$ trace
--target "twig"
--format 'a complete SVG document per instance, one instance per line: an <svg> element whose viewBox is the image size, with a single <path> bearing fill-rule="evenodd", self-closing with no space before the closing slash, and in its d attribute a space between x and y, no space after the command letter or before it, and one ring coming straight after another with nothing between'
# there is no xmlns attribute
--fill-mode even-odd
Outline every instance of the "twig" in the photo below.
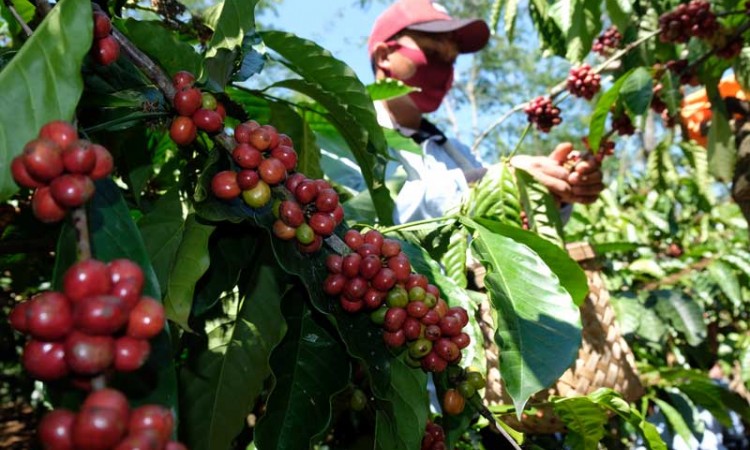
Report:
<svg viewBox="0 0 750 450"><path fill-rule="evenodd" d="M136 47L118 30L113 28L111 34L120 45L122 51L139 69L143 71L145 75L157 85L167 99L171 102L177 92L170 77L146 55Z"/></svg>
<svg viewBox="0 0 750 450"><path fill-rule="evenodd" d="M85 206L82 206L77 208L73 209L71 216L76 233L78 256L78 260L92 259L92 254L90 244L87 214Z"/></svg>
<svg viewBox="0 0 750 450"><path fill-rule="evenodd" d="M528 101L515 106L497 119L497 120L484 130L475 140L471 148L472 153L477 152L478 148L481 143L493 130L499 126L513 114L524 109L528 105Z"/></svg>
<svg viewBox="0 0 750 450"><path fill-rule="evenodd" d="M660 286L673 284L677 282L686 275L694 271L699 271L705 269L709 264L713 262L713 258L705 258L673 274L656 281L644 285L642 289L649 291L655 290Z"/></svg>
<svg viewBox="0 0 750 450"><path fill-rule="evenodd" d="M504 428L497 423L497 420L492 413L476 395L469 399L470 404L478 411L480 415L486 419L495 430L504 436L514 449L521 450L521 449L516 442L507 432Z"/></svg>
<svg viewBox="0 0 750 450"><path fill-rule="evenodd" d="M19 24L23 30L27 37L29 37L32 35L33 31L26 23L20 15L16 10L14 6L10 0L5 0L4 2L6 7L7 7L15 19Z"/></svg>

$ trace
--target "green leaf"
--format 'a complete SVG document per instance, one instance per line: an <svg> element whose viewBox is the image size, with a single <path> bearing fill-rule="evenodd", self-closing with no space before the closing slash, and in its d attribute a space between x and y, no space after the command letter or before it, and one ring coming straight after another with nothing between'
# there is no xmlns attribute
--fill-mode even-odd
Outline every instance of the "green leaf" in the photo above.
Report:
<svg viewBox="0 0 750 450"><path fill-rule="evenodd" d="M384 135L390 148L402 150L422 156L423 152L422 147L411 139L405 136L393 129L387 128L383 128Z"/></svg>
<svg viewBox="0 0 750 450"><path fill-rule="evenodd" d="M390 385L385 397L388 403L377 400L375 438L375 450L394 450L398 449L411 450L420 446L427 420L428 409L426 405L427 400L426 389L426 375L422 370L409 368L401 359L394 359L391 364L391 370Z"/></svg>
<svg viewBox="0 0 750 450"><path fill-rule="evenodd" d="M733 68L736 79L743 91L750 92L750 47L744 47L739 55L735 60L733 64Z"/></svg>
<svg viewBox="0 0 750 450"><path fill-rule="evenodd" d="M502 8L505 2L504 0L493 0L492 5L490 12L490 20L488 21L488 25L491 32L494 35L496 31L499 21Z"/></svg>
<svg viewBox="0 0 750 450"><path fill-rule="evenodd" d="M220 49L224 49L233 51L242 45L243 40L246 34L255 28L255 15L254 11L258 0L224 0L214 28L214 33L208 45L208 49L206 53L206 60L214 57Z"/></svg>
<svg viewBox="0 0 750 450"><path fill-rule="evenodd" d="M24 32L21 27L4 2L0 4L0 16L6 22L10 36L15 39ZM31 22L35 16L36 10L35 6L27 0L12 0L10 3L25 23Z"/></svg>
<svg viewBox="0 0 750 450"><path fill-rule="evenodd" d="M706 90L710 101L712 105L712 115L711 124L708 135L708 144L707 144L709 167L713 175L721 181L728 181L733 178L736 159L737 150L735 146L734 134L729 123L729 115L716 85L707 85Z"/></svg>
<svg viewBox="0 0 750 450"><path fill-rule="evenodd" d="M667 446L662 440L658 431L654 425L647 421L635 407L628 404L618 392L608 388L600 388L587 396L594 402L610 410L624 419L640 433L648 449L653 450L667 450Z"/></svg>
<svg viewBox="0 0 750 450"><path fill-rule="evenodd" d="M654 403L658 406L668 422L671 429L684 440L685 443L690 443L692 439L692 432L679 411L670 404L658 398L653 398Z"/></svg>
<svg viewBox="0 0 750 450"><path fill-rule="evenodd" d="M233 439L242 429L246 419L263 387L264 380L270 373L268 359L274 346L280 341L284 333L284 322L280 307L282 297L285 291L285 280L272 259L271 252L266 249L258 254L269 256L255 261L256 270L240 284L241 302L232 321L226 324L217 326L209 333L209 343L205 349L191 348L191 356L182 368L181 379L183 390L183 427L186 444L193 450L229 449Z"/></svg>
<svg viewBox="0 0 750 450"><path fill-rule="evenodd" d="M691 169L691 177L695 182L699 192L706 202L710 204L714 199L714 195L711 189L711 181L709 173L708 156L705 148L690 141L682 141L679 145L688 159Z"/></svg>
<svg viewBox="0 0 750 450"><path fill-rule="evenodd" d="M591 117L588 138L590 149L599 149L602 137L604 133L606 124L606 119L612 107L616 102L619 96L622 87L634 70L633 69L620 76L610 88L599 97Z"/></svg>
<svg viewBox="0 0 750 450"><path fill-rule="evenodd" d="M565 444L574 450L597 450L599 441L605 436L605 430L604 426L607 422L608 418L604 410L599 406L586 397L574 397L552 402L556 413L565 424L568 430L568 433L565 440Z"/></svg>
<svg viewBox="0 0 750 450"><path fill-rule="evenodd" d="M627 108L634 115L640 115L645 113L649 109L653 94L653 79L648 69L644 67L638 67L632 71L623 84L620 90L620 97Z"/></svg>
<svg viewBox="0 0 750 450"><path fill-rule="evenodd" d="M528 223L528 229L561 248L564 246L563 235L563 225L556 199L551 194L547 188L525 171L516 169L514 172L516 178L522 204Z"/></svg>
<svg viewBox="0 0 750 450"><path fill-rule="evenodd" d="M542 42L542 46L545 52L551 52L558 56L565 57L567 50L565 34L549 15L550 6L548 0L531 0L529 3L529 12L535 27L538 31Z"/></svg>
<svg viewBox="0 0 750 450"><path fill-rule="evenodd" d="M670 153L671 141L668 139L661 142L652 150L648 156L646 173L652 188L663 192L675 187L678 181L678 177L676 169Z"/></svg>
<svg viewBox="0 0 750 450"><path fill-rule="evenodd" d="M718 385L712 380L704 376L688 375L686 379L674 384L675 387L684 393L694 402L698 405L706 409L723 425L727 427L732 427L732 421L729 411L733 410L742 416L747 418L749 408L746 402L739 396Z"/></svg>
<svg viewBox="0 0 750 450"><path fill-rule="evenodd" d="M581 324L579 311L568 294L552 271L539 256L526 246L493 232L481 225L463 220L465 224L477 232L471 246L487 270L485 281L491 302L497 312L498 324L495 339L501 353L500 369L519 417L529 397L552 383L571 365L576 358L581 341Z"/></svg>
<svg viewBox="0 0 750 450"><path fill-rule="evenodd" d="M188 322L192 305L196 282L201 278L208 268L210 263L208 248L208 241L216 226L201 223L196 219L195 214L190 214L185 221L184 230L181 241L170 272L164 303L167 317L186 330L191 330Z"/></svg>
<svg viewBox="0 0 750 450"><path fill-rule="evenodd" d="M294 143L294 148L298 155L298 161L296 170L306 175L307 177L315 179L323 178L323 173L320 163L321 156L319 147L316 141L315 135L303 117L296 111L282 102L277 102L269 101L269 105L271 109L271 123L273 123L286 134L291 137Z"/></svg>
<svg viewBox="0 0 750 450"><path fill-rule="evenodd" d="M174 32L168 29L160 21L141 21L133 19L122 20L117 19L114 24L124 34L141 50L158 63L170 76L183 69L200 77L202 58L190 44L179 39Z"/></svg>
<svg viewBox="0 0 750 450"><path fill-rule="evenodd" d="M145 248L163 291L161 295L165 293L168 285L169 274L182 238L184 223L181 200L177 189L172 189L158 199L151 211L139 219L138 226L143 237Z"/></svg>
<svg viewBox="0 0 750 450"><path fill-rule="evenodd" d="M518 0L508 0L505 9L504 24L504 28L509 40L513 39L514 32L516 19L518 10ZM497 27L493 27L492 30L493 30Z"/></svg>
<svg viewBox="0 0 750 450"><path fill-rule="evenodd" d="M732 303L736 307L740 308L743 302L741 290L738 278L730 265L722 261L718 260L713 262L708 266L708 270L711 277L719 286L723 292Z"/></svg>
<svg viewBox="0 0 750 450"><path fill-rule="evenodd" d="M629 0L606 0L606 4L607 14L617 28L622 31L628 28L630 21L633 16L632 5Z"/></svg>
<svg viewBox="0 0 750 450"><path fill-rule="evenodd" d="M515 178L509 164L502 163L490 167L485 175L472 190L467 205L467 213L473 217L485 217L521 227L521 216L522 209L519 189Z"/></svg>
<svg viewBox="0 0 750 450"><path fill-rule="evenodd" d="M419 89L408 85L399 80L391 78L386 78L384 79L376 80L375 82L366 86L367 91L373 101L382 100L386 100L406 95L412 92L419 91Z"/></svg>
<svg viewBox="0 0 750 450"><path fill-rule="evenodd" d="M0 109L0 202L4 201L18 190L9 170L11 160L20 153L27 142L35 138L43 125L53 120L72 120L83 89L81 73L81 64L91 45L92 39L92 18L90 2L86 0L61 0L53 8L11 61L0 73L0 105L13 106Z"/></svg>
<svg viewBox="0 0 750 450"><path fill-rule="evenodd" d="M315 317L305 303L306 297L304 290L298 289L285 296L282 307L287 323L287 333L282 341L271 353L270 364L276 381L266 403L266 410L255 428L254 441L259 448L288 449L302 449L311 447L311 438L326 430L331 418L331 397L348 386L350 369L348 360L341 356L345 351L342 344L329 332L329 324L321 323L320 318Z"/></svg>
<svg viewBox="0 0 750 450"><path fill-rule="evenodd" d="M567 51L564 57L573 62L580 62L590 52L593 40L601 30L601 1L593 0L565 0L552 4L549 14L557 24L567 41Z"/></svg>
<svg viewBox="0 0 750 450"><path fill-rule="evenodd" d="M306 80L290 84L295 80L286 80L287 86L312 97L330 112L328 118L346 139L360 167L382 224L392 224L393 202L384 184L385 166L388 157L386 142L381 128L377 121L375 110L367 90L350 67L335 58L330 53L311 41L303 39L290 33L275 31L266 31L261 34L265 44L279 54L284 60L284 64Z"/></svg>
<svg viewBox="0 0 750 450"><path fill-rule="evenodd" d="M676 330L684 334L689 345L693 346L697 346L704 341L707 335L707 326L703 319L704 311L700 304L691 297L684 295L681 291L675 290L661 290L652 292L652 296L656 301L655 307L657 312L663 320L668 320Z"/></svg>
<svg viewBox="0 0 750 450"><path fill-rule="evenodd" d="M466 272L467 270L467 255L469 236L464 227L459 227L451 232L449 238L448 247L440 259L440 263L444 268L445 274L455 282L459 287L466 288L467 284Z"/></svg>
<svg viewBox="0 0 750 450"><path fill-rule="evenodd" d="M654 342L661 342L668 330L665 322L658 316L653 308L647 308L637 297L622 294L618 295L613 295L610 300L615 311L621 330L624 335L634 334L643 339Z"/></svg>

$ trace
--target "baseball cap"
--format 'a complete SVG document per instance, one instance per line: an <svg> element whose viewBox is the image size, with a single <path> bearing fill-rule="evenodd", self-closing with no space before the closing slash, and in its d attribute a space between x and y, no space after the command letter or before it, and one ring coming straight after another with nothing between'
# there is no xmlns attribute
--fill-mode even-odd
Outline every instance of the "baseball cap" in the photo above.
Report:
<svg viewBox="0 0 750 450"><path fill-rule="evenodd" d="M398 0L385 10L376 20L368 41L368 52L371 56L377 43L386 41L399 32L405 29L433 33L454 32L455 40L458 45L460 53L470 53L475 52L483 48L489 40L490 34L489 28L485 21L476 18L468 19L456 19L450 16L444 7L430 0Z"/></svg>

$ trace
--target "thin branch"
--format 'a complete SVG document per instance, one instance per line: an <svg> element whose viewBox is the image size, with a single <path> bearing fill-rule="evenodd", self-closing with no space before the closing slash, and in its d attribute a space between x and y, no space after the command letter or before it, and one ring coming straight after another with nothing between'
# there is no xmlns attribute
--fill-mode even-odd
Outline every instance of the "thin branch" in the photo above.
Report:
<svg viewBox="0 0 750 450"><path fill-rule="evenodd" d="M29 37L32 35L33 31L26 23L20 15L16 10L14 6L10 0L5 0L4 2L6 7L7 7L15 19L19 24L23 30L27 37Z"/></svg>
<svg viewBox="0 0 750 450"><path fill-rule="evenodd" d="M652 291L664 285L671 285L677 283L685 276L695 271L700 271L706 268L709 264L713 262L713 258L705 258L673 274L656 281L647 284L642 287L643 290Z"/></svg>
<svg viewBox="0 0 750 450"><path fill-rule="evenodd" d="M167 99L171 102L175 95L176 91L171 79L167 74L146 55L143 53L134 45L118 30L113 28L111 34L120 45L122 53L128 58L151 80L157 85Z"/></svg>
<svg viewBox="0 0 750 450"><path fill-rule="evenodd" d="M515 450L521 450L521 449L514 439L508 434L502 426L497 423L497 419L478 397L475 395L469 399L470 404L478 411L480 415L486 419L494 429L496 431L503 435Z"/></svg>
<svg viewBox="0 0 750 450"><path fill-rule="evenodd" d="M78 254L78 261L92 259L92 254L90 244L89 232L87 214L85 206L81 206L81 207L73 209L71 216L76 233L76 237Z"/></svg>

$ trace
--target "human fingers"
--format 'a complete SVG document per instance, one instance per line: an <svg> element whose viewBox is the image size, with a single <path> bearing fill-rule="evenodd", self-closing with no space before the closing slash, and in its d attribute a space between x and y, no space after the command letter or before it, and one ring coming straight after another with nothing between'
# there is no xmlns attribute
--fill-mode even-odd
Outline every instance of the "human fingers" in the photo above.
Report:
<svg viewBox="0 0 750 450"><path fill-rule="evenodd" d="M573 147L572 143L568 142L564 142L557 145L555 149L550 153L549 158L560 164L564 163L568 159L568 155L573 151Z"/></svg>
<svg viewBox="0 0 750 450"><path fill-rule="evenodd" d="M592 173L583 174L576 172L571 173L568 178L568 182L572 185L582 185L601 184L603 177L602 171L596 171Z"/></svg>
<svg viewBox="0 0 750 450"><path fill-rule="evenodd" d="M571 195L575 197L579 197L598 196L604 188L604 184L598 183L597 184L587 185L571 185Z"/></svg>
<svg viewBox="0 0 750 450"><path fill-rule="evenodd" d="M568 202L571 195L572 187L564 178L559 178L540 173L536 178L540 183L548 189L551 194L560 198L564 202Z"/></svg>

